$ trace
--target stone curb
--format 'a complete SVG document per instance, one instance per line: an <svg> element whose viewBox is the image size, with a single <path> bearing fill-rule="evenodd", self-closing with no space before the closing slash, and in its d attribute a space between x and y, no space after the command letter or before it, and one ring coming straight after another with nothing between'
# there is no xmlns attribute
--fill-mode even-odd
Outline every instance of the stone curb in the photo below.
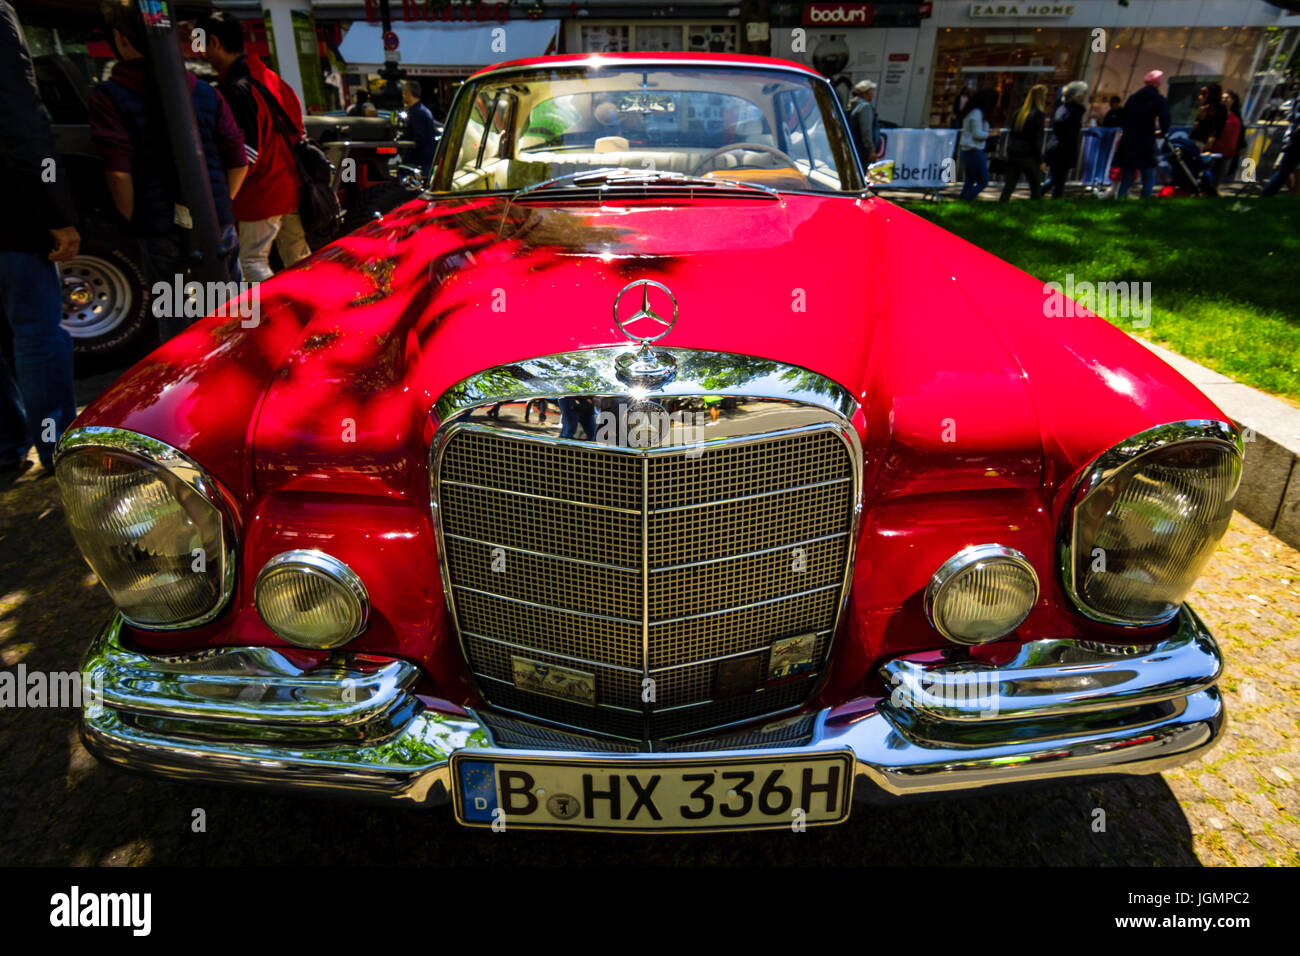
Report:
<svg viewBox="0 0 1300 956"><path fill-rule="evenodd" d="M1300 410L1274 397L1239 383L1163 347L1133 335L1133 338L1187 378L1222 409L1243 431L1246 451L1242 481L1236 504L1237 510L1293 548L1300 548Z"/></svg>

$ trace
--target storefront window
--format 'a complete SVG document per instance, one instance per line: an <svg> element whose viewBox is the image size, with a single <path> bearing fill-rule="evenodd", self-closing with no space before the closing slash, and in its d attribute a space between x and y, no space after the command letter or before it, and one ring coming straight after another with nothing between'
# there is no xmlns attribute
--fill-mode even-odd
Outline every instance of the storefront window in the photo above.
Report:
<svg viewBox="0 0 1300 956"><path fill-rule="evenodd" d="M637 26L635 33L636 50L646 52L659 52L676 51L680 49L682 28L678 26Z"/></svg>
<svg viewBox="0 0 1300 956"><path fill-rule="evenodd" d="M737 24L690 24L687 28L688 40L686 49L693 52L733 53L737 51L738 29Z"/></svg>
<svg viewBox="0 0 1300 956"><path fill-rule="evenodd" d="M672 23L582 24L578 33L579 51L586 53L599 53L628 51L647 52L700 52L737 53L739 42L739 29L736 23L678 22Z"/></svg>
<svg viewBox="0 0 1300 956"><path fill-rule="evenodd" d="M1112 95L1125 99L1141 86L1145 74L1152 69L1160 69L1166 73L1166 87L1173 125L1190 125L1198 107L1196 93L1205 83L1218 82L1227 90L1234 90L1244 97L1250 88L1254 69L1266 35L1265 28L1215 27L1211 28L1159 28L1114 30L1106 53L1098 55L1094 100L1103 103Z"/></svg>
<svg viewBox="0 0 1300 956"><path fill-rule="evenodd" d="M992 88L998 92L998 108L990 120L993 125L1003 125L1034 84L1045 83L1052 92L1048 99L1054 102L1059 87L1076 78L1092 32L1083 28L1001 28L993 29L944 30L939 34L931 94L929 122L933 126L949 126L954 101L962 89Z"/></svg>
<svg viewBox="0 0 1300 956"><path fill-rule="evenodd" d="M581 28L581 51L592 53L625 52L629 50L629 27L625 25L584 24Z"/></svg>

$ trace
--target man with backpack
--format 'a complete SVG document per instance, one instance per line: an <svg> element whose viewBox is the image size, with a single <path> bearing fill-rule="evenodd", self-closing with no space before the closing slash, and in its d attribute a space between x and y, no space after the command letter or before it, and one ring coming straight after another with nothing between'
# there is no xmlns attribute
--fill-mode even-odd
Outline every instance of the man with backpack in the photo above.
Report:
<svg viewBox="0 0 1300 956"><path fill-rule="evenodd" d="M143 22L132 0L101 0L101 9L118 59L108 80L97 85L91 93L88 112L92 139L103 161L107 189L130 234L138 243L148 289L184 273L192 221L177 181L166 119L147 57ZM218 252L227 282L240 280L233 198L239 191L247 166L243 138L226 103L216 89L186 73L219 228ZM183 315L159 316L159 339L166 342L189 323Z"/></svg>
<svg viewBox="0 0 1300 956"><path fill-rule="evenodd" d="M261 281L273 275L268 259L273 241L286 268L311 254L298 208L302 186L293 147L303 136L302 107L293 89L254 55L245 54L240 23L222 10L196 20L194 38L206 61L218 71L218 83L244 136L250 171L234 203L240 249L240 263L246 280Z"/></svg>

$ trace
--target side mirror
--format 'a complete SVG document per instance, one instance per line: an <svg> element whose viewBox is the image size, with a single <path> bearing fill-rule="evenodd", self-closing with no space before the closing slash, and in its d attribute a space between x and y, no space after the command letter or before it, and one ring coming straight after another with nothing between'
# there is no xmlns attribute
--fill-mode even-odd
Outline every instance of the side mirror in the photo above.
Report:
<svg viewBox="0 0 1300 956"><path fill-rule="evenodd" d="M869 164L867 168L867 180L869 185L884 185L892 181L894 174L895 160L879 160Z"/></svg>

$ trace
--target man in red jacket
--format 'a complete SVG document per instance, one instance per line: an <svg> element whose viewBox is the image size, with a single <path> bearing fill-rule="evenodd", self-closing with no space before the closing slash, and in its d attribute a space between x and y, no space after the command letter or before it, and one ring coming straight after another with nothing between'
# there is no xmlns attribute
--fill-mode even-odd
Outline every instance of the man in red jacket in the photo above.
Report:
<svg viewBox="0 0 1300 956"><path fill-rule="evenodd" d="M233 204L237 221L241 266L245 279L261 281L273 275L268 259L273 241L286 267L311 254L297 210L301 183L290 144L303 136L301 104L294 90L255 56L245 54L240 23L223 11L198 19L194 28L203 31L201 50L207 62L219 71L219 86L244 136L249 172Z"/></svg>

